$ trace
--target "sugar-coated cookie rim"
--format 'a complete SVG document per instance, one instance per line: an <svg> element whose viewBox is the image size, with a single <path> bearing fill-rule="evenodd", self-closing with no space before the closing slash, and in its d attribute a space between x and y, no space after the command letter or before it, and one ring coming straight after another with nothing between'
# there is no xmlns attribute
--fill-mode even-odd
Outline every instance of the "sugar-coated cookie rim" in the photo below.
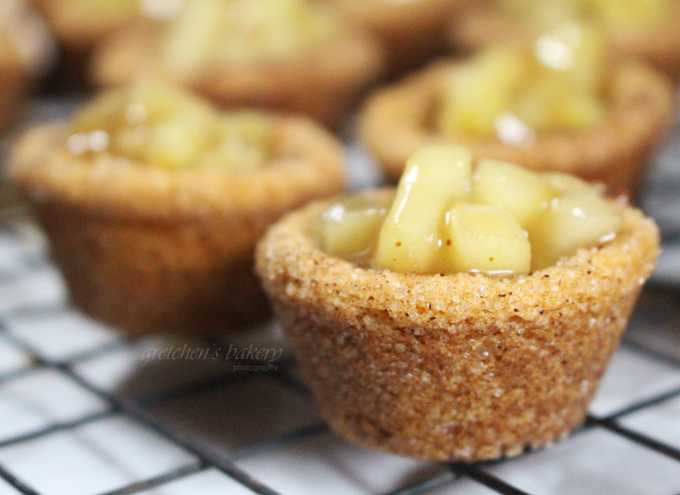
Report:
<svg viewBox="0 0 680 495"><path fill-rule="evenodd" d="M91 212L112 215L174 219L188 217L209 217L213 215L256 215L283 211L300 204L300 198L313 198L336 194L341 186L344 155L341 145L325 130L310 120L300 117L272 116L275 147L269 162L253 170L231 171L189 169L173 171L147 165L141 166L128 161L111 160L94 166L86 159L75 156L66 149L63 127L55 124L39 126L23 134L13 148L8 167L9 178L21 186L35 202L55 201L87 208Z"/></svg>
<svg viewBox="0 0 680 495"><path fill-rule="evenodd" d="M628 161L637 154L643 153L654 144L672 118L673 102L673 90L670 81L662 74L639 62L629 61L611 67L612 77L608 82L607 93L610 100L608 114L604 121L591 128L578 132L558 131L539 134L529 148L505 144L494 138L458 137L455 141L470 148L476 158L488 156L517 163L532 169L561 171L584 176L591 179L608 181L617 174L635 176L642 163L631 163L623 170L615 170L613 161ZM366 102L360 121L362 141L374 152L392 180L397 180L408 157L418 149L429 144L452 142L453 138L443 136L425 123L436 102L444 80L451 71L464 65L464 61L447 60L438 62L391 86L376 91Z"/></svg>
<svg viewBox="0 0 680 495"><path fill-rule="evenodd" d="M659 234L655 223L636 209L628 206L622 209L623 224L615 239L598 248L580 249L572 256L563 258L554 266L525 275L502 277L465 273L442 275L427 275L359 267L355 264L324 252L314 238L311 225L333 201L318 201L287 215L272 227L259 243L256 253L256 271L272 298L291 301L306 308L322 306L327 315L334 308L339 319L361 319L361 312L374 315L387 310L389 319L395 327L465 324L470 316L470 310L483 312L486 318L491 310L498 324L518 318L536 321L553 317L566 301L580 293L586 297L609 299L616 293L628 293L637 290L652 273L659 251ZM384 301L396 301L405 312L399 312L383 306ZM358 292L381 294L375 298L359 299ZM285 280L297 286L289 294ZM443 295L448 296L441 306L437 302Z"/></svg>

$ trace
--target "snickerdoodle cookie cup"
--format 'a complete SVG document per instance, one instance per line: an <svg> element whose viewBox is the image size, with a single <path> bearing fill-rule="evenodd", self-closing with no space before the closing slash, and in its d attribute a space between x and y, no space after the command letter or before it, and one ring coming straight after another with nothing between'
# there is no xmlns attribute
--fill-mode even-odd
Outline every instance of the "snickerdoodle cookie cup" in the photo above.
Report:
<svg viewBox="0 0 680 495"><path fill-rule="evenodd" d="M140 78L151 77L169 80L189 88L221 105L259 107L306 114L330 126L337 126L345 118L361 94L382 75L385 63L383 46L371 35L350 26L320 7L318 3L301 0L272 1L268 0L241 0L230 3L200 0L185 2L185 8L166 23L136 25L120 32L99 46L93 60L91 75L95 84L102 86L121 85ZM194 35L202 30L201 37Z"/></svg>
<svg viewBox="0 0 680 495"><path fill-rule="evenodd" d="M470 148L475 158L489 157L520 164L534 170L550 170L570 173L585 178L634 189L650 153L662 137L673 115L673 90L668 80L661 73L635 62L614 66L609 70L604 97L607 112L601 122L582 130L560 130L538 133L529 146L506 143L495 137L445 136L436 129L435 120L445 86L453 72L464 69L465 61L442 61L391 86L377 91L369 99L364 108L360 123L360 137L370 151L378 158L390 180L396 182L402 173L406 159L419 149L429 144L454 142Z"/></svg>
<svg viewBox="0 0 680 495"><path fill-rule="evenodd" d="M313 199L336 194L342 187L342 149L335 139L317 125L303 118L270 116L271 127L268 159L265 163L248 170L225 170L218 168L192 168L173 170L116 158L94 162L85 156L75 156L66 146L68 134L62 127L53 125L40 127L28 132L16 144L9 168L10 177L23 190L49 235L54 258L65 276L74 303L86 313L134 334L157 332L181 332L199 336L228 331L266 318L269 314L268 305L252 274L253 247L265 228L285 212Z"/></svg>
<svg viewBox="0 0 680 495"><path fill-rule="evenodd" d="M540 447L562 437L583 420L589 402L624 329L640 289L652 271L658 252L658 233L655 224L633 208L624 207L622 227L614 240L598 248L583 249L549 268L526 275L500 277L462 273L447 275L426 275L365 268L323 252L315 232L316 221L331 202L317 202L287 216L269 230L256 250L256 271L295 350L305 377L331 428L345 439L373 448L426 460L476 461L520 454L525 447ZM391 192L377 192L377 198Z"/></svg>

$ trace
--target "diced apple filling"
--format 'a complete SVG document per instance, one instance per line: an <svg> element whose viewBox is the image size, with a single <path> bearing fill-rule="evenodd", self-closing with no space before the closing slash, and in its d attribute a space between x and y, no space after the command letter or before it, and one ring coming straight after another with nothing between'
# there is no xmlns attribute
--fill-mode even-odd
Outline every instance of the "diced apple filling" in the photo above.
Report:
<svg viewBox="0 0 680 495"><path fill-rule="evenodd" d="M494 133L497 118L508 112L516 93L522 85L525 75L529 68L528 59L516 50L498 47L483 52L475 60L451 74L450 89L443 100L438 124L441 131L446 134L453 135L458 134L489 135Z"/></svg>
<svg viewBox="0 0 680 495"><path fill-rule="evenodd" d="M301 52L331 37L337 28L329 15L307 0L188 0L168 28L164 52L165 60L173 70L181 74L188 74L200 67L215 63L243 63L255 60L287 57Z"/></svg>
<svg viewBox="0 0 680 495"><path fill-rule="evenodd" d="M602 97L604 50L601 36L589 25L564 22L538 38L532 51L515 48L491 47L453 70L441 93L441 107L435 121L439 131L448 136L470 135L487 137L496 136L509 144L526 145L534 135L528 132L519 136L507 130L508 116L513 116L512 126L519 120L527 130L543 132L560 129L572 130L590 127L604 118L606 110Z"/></svg>
<svg viewBox="0 0 680 495"><path fill-rule="evenodd" d="M650 29L666 20L672 8L671 0L590 0L594 10L605 26L611 29L644 30Z"/></svg>
<svg viewBox="0 0 680 495"><path fill-rule="evenodd" d="M420 150L408 160L405 171L398 186L395 199L383 223L373 259L376 265L395 271L430 273L439 270L438 246L441 242L440 227L443 212L453 200L465 199L470 189L471 165L471 152L465 148L453 146L432 146Z"/></svg>
<svg viewBox="0 0 680 495"><path fill-rule="evenodd" d="M248 169L262 164L267 160L271 128L271 123L265 115L249 112L221 114L212 109L207 103L188 93L155 81L139 82L130 88L110 91L101 96L77 114L72 122L68 146L72 152L78 155L88 154L120 156L135 162L171 169L198 167L230 169Z"/></svg>
<svg viewBox="0 0 680 495"><path fill-rule="evenodd" d="M500 207L473 203L454 203L445 215L446 228L443 249L445 260L443 264L447 272L518 273L528 273L531 268L531 247L525 231L520 226L510 212Z"/></svg>
<svg viewBox="0 0 680 495"><path fill-rule="evenodd" d="M548 29L565 20L586 20L608 29L617 30L640 30L650 29L667 19L672 7L673 0L503 0L499 2L505 11L525 21L530 26L537 30Z"/></svg>
<svg viewBox="0 0 680 495"><path fill-rule="evenodd" d="M547 207L551 199L557 195L557 191L540 175L512 164L489 159L484 159L479 162L473 177L473 191L472 198L474 202L497 206L505 209L512 214L521 227L525 229L529 228L541 211Z"/></svg>
<svg viewBox="0 0 680 495"><path fill-rule="evenodd" d="M375 246L381 226L390 206L393 197L388 197L389 201L379 202L368 196L358 195L336 204L324 212L320 219L319 228L324 250L335 256L344 257L360 261L362 257L367 257Z"/></svg>
<svg viewBox="0 0 680 495"><path fill-rule="evenodd" d="M470 152L458 146L433 146L421 150L409 160L390 207L365 199L353 199L331 206L320 218L320 235L322 247L330 254L377 267L400 272L437 273L477 272L487 274L524 274L553 265L563 257L573 255L577 249L597 246L614 238L621 224L619 204L603 198L601 188L564 173L539 173L523 169L513 164L492 160L482 160L472 173Z"/></svg>
<svg viewBox="0 0 680 495"><path fill-rule="evenodd" d="M579 247L590 247L611 240L620 227L621 221L617 206L597 195L582 191L568 192L552 200L549 208L543 212L529 231L529 238L532 244L532 264L535 269L543 269L555 264L560 258L573 254Z"/></svg>
<svg viewBox="0 0 680 495"><path fill-rule="evenodd" d="M573 175L567 173L546 171L542 173L542 177L551 186L563 193L568 191L583 192L599 195L603 194L605 191L605 186L601 183L590 183Z"/></svg>
<svg viewBox="0 0 680 495"><path fill-rule="evenodd" d="M120 25L121 22L128 21L141 14L140 4L140 0L60 0L58 7L86 24L94 24L113 27Z"/></svg>

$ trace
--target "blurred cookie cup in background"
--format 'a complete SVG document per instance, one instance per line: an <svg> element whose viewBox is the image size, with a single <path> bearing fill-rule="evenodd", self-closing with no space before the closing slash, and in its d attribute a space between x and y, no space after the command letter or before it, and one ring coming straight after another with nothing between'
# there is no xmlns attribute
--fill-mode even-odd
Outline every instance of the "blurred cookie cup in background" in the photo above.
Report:
<svg viewBox="0 0 680 495"><path fill-rule="evenodd" d="M132 334L167 332L204 336L227 332L267 319L270 311L252 273L253 246L268 225L287 211L315 198L335 195L342 187L343 150L331 135L307 119L243 110L221 113L202 100L179 89L154 81L142 81L132 86L106 92L87 104L69 122L40 126L25 133L14 146L9 166L9 178L24 192L51 240L53 258L66 278L74 304L88 314Z"/></svg>
<svg viewBox="0 0 680 495"><path fill-rule="evenodd" d="M382 74L384 66L384 51L376 38L350 26L322 4L304 0L187 0L173 17L160 25L141 24L122 31L99 46L94 56L91 74L93 82L101 86L114 86L147 76L170 80L187 87L222 106L252 106L307 114L324 123L334 127L340 124L361 94Z"/></svg>
<svg viewBox="0 0 680 495"><path fill-rule="evenodd" d="M592 26L569 23L560 26L533 43L505 46L493 45L465 59L441 61L390 86L376 91L367 101L360 120L360 138L381 163L392 181L398 180L406 159L419 148L428 144L448 142L463 144L471 149L475 157L489 157L514 162L535 170L551 170L571 173L590 180L598 180L614 186L634 190L640 185L640 178L652 150L660 143L672 120L674 104L673 88L667 77L656 69L638 61L609 61L606 56L606 47Z"/></svg>

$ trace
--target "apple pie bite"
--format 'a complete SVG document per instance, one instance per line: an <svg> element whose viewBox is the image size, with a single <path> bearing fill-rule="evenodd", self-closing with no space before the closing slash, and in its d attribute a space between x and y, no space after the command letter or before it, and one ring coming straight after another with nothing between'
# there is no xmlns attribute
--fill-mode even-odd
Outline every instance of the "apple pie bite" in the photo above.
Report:
<svg viewBox="0 0 680 495"><path fill-rule="evenodd" d="M84 107L66 124L44 125L29 131L15 144L8 173L31 203L51 240L53 257L65 276L74 303L86 313L133 334L156 332L179 332L201 336L236 329L266 318L270 311L252 273L253 246L266 227L284 213L313 199L334 195L342 188L342 147L329 133L307 119L244 110L222 113L191 94L159 82L142 80L135 85L106 92Z"/></svg>
<svg viewBox="0 0 680 495"><path fill-rule="evenodd" d="M655 265L660 245L655 223L620 199L604 197L602 187L565 174L532 172L509 163L486 159L472 166L472 153L458 146L442 145L420 149L409 161L397 189L372 190L343 200L316 202L290 214L269 229L256 251L256 270L292 345L308 384L331 428L344 438L368 447L421 459L471 462L517 455L526 447L538 448L561 438L584 419L588 404L625 327L639 291Z"/></svg>
<svg viewBox="0 0 680 495"><path fill-rule="evenodd" d="M516 0L484 0L454 19L450 29L450 38L455 46L470 50L476 50L488 45L502 42L506 44L525 43L544 31L553 28L560 23L568 21L590 22L605 36L608 51L614 56L622 59L631 58L642 59L665 72L677 82L680 77L680 1L676 0Z"/></svg>
<svg viewBox="0 0 680 495"><path fill-rule="evenodd" d="M376 155L392 180L398 180L407 157L426 144L450 142L463 144L471 149L475 157L490 157L522 164L531 169L565 172L614 185L634 189L648 156L663 135L672 118L673 102L672 86L665 76L652 68L637 62L606 64L606 47L595 29L586 24L566 23L545 34L529 46L492 46L467 59L456 61L443 61L374 94L366 104L361 121L361 136L370 151Z"/></svg>
<svg viewBox="0 0 680 495"><path fill-rule="evenodd" d="M362 91L378 78L383 68L383 50L379 43L370 36L344 24L320 3L304 0L187 0L174 17L159 25L139 25L119 33L101 46L94 58L92 76L97 84L107 86L125 83L143 76L163 77L186 86L222 105L243 105L306 113L327 124L337 125Z"/></svg>

